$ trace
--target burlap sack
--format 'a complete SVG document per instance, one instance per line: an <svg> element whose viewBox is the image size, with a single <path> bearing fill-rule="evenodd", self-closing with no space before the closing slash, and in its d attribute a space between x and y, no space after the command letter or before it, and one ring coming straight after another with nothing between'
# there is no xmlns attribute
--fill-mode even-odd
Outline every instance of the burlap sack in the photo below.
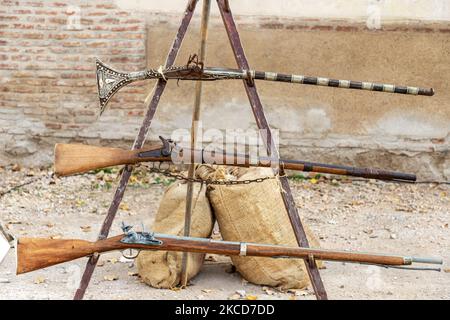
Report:
<svg viewBox="0 0 450 320"><path fill-rule="evenodd" d="M297 246L297 242L281 196L279 184L277 179L270 179L263 182L243 185L213 185L208 188L207 194L218 222L223 239L231 241L239 241ZM276 259L270 258L233 256L231 258L238 271L247 281L257 284L278 287L282 289L303 288L309 284L309 279L303 259ZM268 168L241 169L231 171L235 180L246 180L269 176L273 176L272 170ZM318 241L303 222L311 247L319 247ZM202 167L203 179L213 174L218 175L211 167ZM221 174L226 178L227 174Z"/></svg>
<svg viewBox="0 0 450 320"><path fill-rule="evenodd" d="M141 251L136 261L139 274L145 283L156 288L172 288L177 286L180 282L181 272L182 256L182 252L152 251ZM167 189L162 199L153 225L150 229L155 232L176 235L183 235L184 229L185 202L186 198L187 187L187 183L175 183ZM194 191L193 210L191 224L191 236L195 237L210 238L215 221L204 188L199 192L200 188L200 184L194 184ZM197 253L189 253L188 274L188 280L197 275L203 265L205 254Z"/></svg>

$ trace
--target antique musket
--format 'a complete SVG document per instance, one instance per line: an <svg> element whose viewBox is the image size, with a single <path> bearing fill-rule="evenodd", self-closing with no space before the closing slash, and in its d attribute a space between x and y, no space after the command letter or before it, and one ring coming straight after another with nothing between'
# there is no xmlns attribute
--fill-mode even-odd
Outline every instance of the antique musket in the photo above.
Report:
<svg viewBox="0 0 450 320"><path fill-rule="evenodd" d="M335 261L377 265L386 267L407 266L414 263L433 264L444 264L441 258L405 256L319 249L254 243L227 241L221 241L203 238L188 237L151 233L144 230L140 232L133 231L131 226L121 223L124 234L93 242L75 239L20 238L16 240L17 268L17 274L22 274L80 258L111 251L122 251L123 256L130 259L136 258L141 250L154 250L201 253L218 254L232 256L246 256L280 258L297 258L315 260ZM436 268L406 268L405 269L441 271Z"/></svg>
<svg viewBox="0 0 450 320"><path fill-rule="evenodd" d="M182 148L170 140L160 137L162 144L157 145L142 149L130 150L92 146L80 144L55 144L54 173L59 176L65 176L118 165L131 165L144 162L168 162L176 164L189 164L193 163L223 165L245 167L266 167L281 166L285 169L309 172L326 173L340 175L345 175L372 179L406 181L412 182L416 180L416 175L371 168L362 168L347 166L325 164L294 160L276 159L268 157L261 157L253 158L248 155L229 153L199 149Z"/></svg>
<svg viewBox="0 0 450 320"><path fill-rule="evenodd" d="M98 92L102 114L105 109L107 104L113 95L123 87L133 82L150 79L159 79L170 80L168 79L203 81L208 81L234 79L246 80L252 83L255 80L262 80L322 86L340 88L383 92L412 95L433 96L435 91L431 88L424 88L408 86L401 86L389 84L332 79L328 78L289 74L285 74L250 70L240 70L227 68L209 67L204 67L201 62L196 61L195 55L189 59L187 66L170 67L168 68L151 69L129 73L117 71L107 66L98 59L96 61L96 69Z"/></svg>

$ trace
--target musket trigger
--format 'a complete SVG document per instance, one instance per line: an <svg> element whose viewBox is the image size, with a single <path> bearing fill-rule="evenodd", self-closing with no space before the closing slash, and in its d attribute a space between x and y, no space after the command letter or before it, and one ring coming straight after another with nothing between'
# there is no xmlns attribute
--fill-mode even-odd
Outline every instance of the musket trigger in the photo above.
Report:
<svg viewBox="0 0 450 320"><path fill-rule="evenodd" d="M127 259L132 260L137 258L140 253L141 250L135 249L130 248L130 249L123 250L121 253L124 258ZM125 251L129 250L129 255L126 254ZM133 252L135 251L136 253Z"/></svg>

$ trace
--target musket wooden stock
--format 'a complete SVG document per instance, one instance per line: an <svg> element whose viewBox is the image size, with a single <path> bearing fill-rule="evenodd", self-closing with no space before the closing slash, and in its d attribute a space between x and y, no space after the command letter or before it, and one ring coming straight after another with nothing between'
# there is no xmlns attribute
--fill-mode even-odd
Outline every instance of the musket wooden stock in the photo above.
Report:
<svg viewBox="0 0 450 320"><path fill-rule="evenodd" d="M55 174L62 176L87 172L91 170L99 169L118 165L131 164L135 164L139 162L164 161L170 161L170 157L153 157L139 158L137 155L143 150L126 150L118 148L99 147L80 144L56 144L55 149L55 157L54 166ZM149 152L155 150L160 150L162 146L158 145L144 150Z"/></svg>
<svg viewBox="0 0 450 320"><path fill-rule="evenodd" d="M163 145L156 145L145 149L127 150L116 148L97 147L78 144L57 144L55 147L55 174L62 176L86 172L92 170L118 165L134 164L142 162L172 162L171 156L164 156L160 153L164 149ZM221 152L212 152L201 150L181 149L180 153L176 154L177 160L189 159L189 156L183 156L183 152L192 155L191 159L198 160L198 163L204 163L245 167L270 167L278 164L289 170L294 170L308 172L326 173L340 175L346 175L374 179L408 181L416 181L416 175L377 169L325 164L302 161L281 159L279 160L266 157L260 157L255 161L251 161L247 155L233 154L229 154ZM185 165L192 162L184 162Z"/></svg>
<svg viewBox="0 0 450 320"><path fill-rule="evenodd" d="M17 242L17 274L25 273L99 253L111 251L122 251L127 249L172 251L205 253L227 255L242 255L245 244L245 255L250 256L281 258L308 258L313 257L318 260L336 261L397 266L402 265L409 265L416 262L441 264L442 260L433 258L419 258L379 254L326 250L320 249L249 243L222 241L215 241L210 239L182 237L160 234L155 234L156 238L163 243L159 245L152 245L120 242L125 235L121 235L93 242L74 239L69 240L34 238L20 238Z"/></svg>

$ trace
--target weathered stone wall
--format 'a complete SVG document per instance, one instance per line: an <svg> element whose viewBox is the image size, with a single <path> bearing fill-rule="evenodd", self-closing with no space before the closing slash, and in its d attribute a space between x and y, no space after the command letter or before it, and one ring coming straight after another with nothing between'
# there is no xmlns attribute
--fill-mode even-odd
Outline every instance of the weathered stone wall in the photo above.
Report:
<svg viewBox="0 0 450 320"><path fill-rule="evenodd" d="M426 21L396 20L383 23L381 30L369 30L364 19L345 19L257 16L238 16L237 21L251 66L256 69L358 80L368 80L434 87L437 93L434 97L412 97L285 84L257 82L270 124L281 131L281 148L283 156L364 166L377 166L420 173L421 178L449 179L450 175L449 145L450 117L450 23L446 21L433 21L431 13ZM81 28L70 29L68 22L76 13L66 4L49 2L3 1L0 8L0 75L2 79L0 94L0 162L47 163L51 161L52 144L57 141L74 141L98 144L130 145L142 120L144 97L154 83L148 82L125 89L115 96L103 116L99 119L95 85L94 56L98 57L115 68L129 71L161 65L174 36L180 19L180 13L140 11L125 6L118 1L78 2ZM202 116L204 128L254 128L255 124L242 85L238 80L224 83L205 83ZM148 137L154 141L159 134L168 135L176 128L188 128L190 123L194 84L186 82L168 84ZM218 17L213 16L210 28L207 65L236 66L226 35ZM184 64L189 54L197 52L199 22L197 13L176 64Z"/></svg>

